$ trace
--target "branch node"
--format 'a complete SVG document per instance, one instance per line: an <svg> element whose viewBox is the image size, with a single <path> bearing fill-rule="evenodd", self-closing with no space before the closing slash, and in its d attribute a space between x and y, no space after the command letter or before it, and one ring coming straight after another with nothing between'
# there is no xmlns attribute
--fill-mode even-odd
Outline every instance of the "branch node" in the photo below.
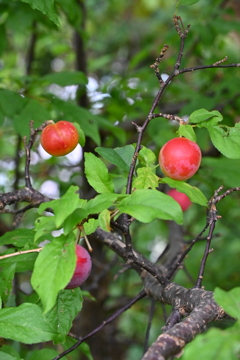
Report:
<svg viewBox="0 0 240 360"><path fill-rule="evenodd" d="M131 123L136 127L137 132L140 132L138 133L142 132L142 127L140 126L134 122Z"/></svg>
<svg viewBox="0 0 240 360"><path fill-rule="evenodd" d="M221 64L222 63L223 63L228 60L228 56L225 56L224 58L214 63L213 66L217 66Z"/></svg>

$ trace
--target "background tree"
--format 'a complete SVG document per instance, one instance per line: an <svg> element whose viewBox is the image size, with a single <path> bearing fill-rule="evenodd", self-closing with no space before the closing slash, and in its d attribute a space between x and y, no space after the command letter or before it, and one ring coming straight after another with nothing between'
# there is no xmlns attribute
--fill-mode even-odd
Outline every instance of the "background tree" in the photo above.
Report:
<svg viewBox="0 0 240 360"><path fill-rule="evenodd" d="M0 167L0 235L1 254L0 293L2 307L0 311L2 346L0 350L1 359L97 359L156 359L165 359L177 354L184 360L191 359L239 358L239 252L238 223L240 158L239 115L239 1L181 1L176 10L176 2L142 0L137 2L61 0L40 2L26 1L0 2L1 17L0 34L1 68L0 117L2 135L0 139L1 156ZM159 168L157 158L160 148L169 140L180 135L196 140L201 149L203 157L199 171L186 183L166 178ZM73 153L63 157L52 157L45 153L39 144L40 133L50 119L76 123L80 128L80 144ZM79 235L84 246L86 236L91 243L93 268L90 276L80 289L64 290L74 271L75 257L74 245ZM194 204L183 214L174 200L164 195L171 186L188 195ZM207 324L208 331L194 340L195 336L206 329ZM216 304L215 300L222 306L226 313ZM182 122L190 119L189 126Z"/></svg>

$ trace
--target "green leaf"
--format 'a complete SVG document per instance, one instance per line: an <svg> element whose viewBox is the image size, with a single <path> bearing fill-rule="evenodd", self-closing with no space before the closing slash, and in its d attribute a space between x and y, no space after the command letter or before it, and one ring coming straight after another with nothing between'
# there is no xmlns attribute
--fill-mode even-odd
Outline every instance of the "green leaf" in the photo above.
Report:
<svg viewBox="0 0 240 360"><path fill-rule="evenodd" d="M58 7L60 4L61 12L65 15L68 22L72 25L74 29L78 29L81 23L82 17L82 9L79 9L79 4L74 1L70 1L66 2L65 0L57 0Z"/></svg>
<svg viewBox="0 0 240 360"><path fill-rule="evenodd" d="M224 185L224 186L235 187L239 186L240 172L240 165L239 160L234 159L230 159L223 157L217 158L207 157L203 157L200 170L199 171L200 176L209 178L207 177L211 174L211 178L215 181L217 186Z"/></svg>
<svg viewBox="0 0 240 360"><path fill-rule="evenodd" d="M7 301L12 289L12 284L14 276L16 269L16 263L13 263L8 267L0 271L0 295L2 299L3 303ZM1 263L0 261L0 265L1 267Z"/></svg>
<svg viewBox="0 0 240 360"><path fill-rule="evenodd" d="M7 42L7 38L6 33L5 24L1 24L0 27L0 54L1 56L3 52L4 52L6 48L8 43Z"/></svg>
<svg viewBox="0 0 240 360"><path fill-rule="evenodd" d="M0 124L1 126L4 122L5 118L5 116L2 110L1 109L0 107Z"/></svg>
<svg viewBox="0 0 240 360"><path fill-rule="evenodd" d="M66 337L72 326L72 323L74 319L81 310L83 301L80 288L69 290L64 290L59 292L55 306L45 315L47 322L58 335L53 339L55 343L61 342L65 342Z"/></svg>
<svg viewBox="0 0 240 360"><path fill-rule="evenodd" d="M59 199L50 201L51 202L43 203L39 208L39 214L43 211L48 208L52 209L54 213L54 217L52 217L52 219L55 223L55 229L57 229L61 227L66 219L77 209L82 208L85 204L86 202L87 201L79 198L79 192L78 194L79 188L76 186L70 186L66 193Z"/></svg>
<svg viewBox="0 0 240 360"><path fill-rule="evenodd" d="M105 193L112 192L114 191L113 186L113 184L107 168L103 162L93 154L91 153L85 153L85 173L88 181L91 186L99 193Z"/></svg>
<svg viewBox="0 0 240 360"><path fill-rule="evenodd" d="M202 126L213 126L218 124L218 122L222 121L223 118L220 112L214 110L210 112L208 110L204 109L200 109L195 111L190 115L189 120L190 123L199 124L200 124L203 122Z"/></svg>
<svg viewBox="0 0 240 360"><path fill-rule="evenodd" d="M48 312L55 304L59 291L65 288L74 273L76 261L74 234L70 233L67 238L63 235L56 238L50 243L44 246L43 250L39 254L35 264L31 280L31 284L38 294L43 304L44 313Z"/></svg>
<svg viewBox="0 0 240 360"><path fill-rule="evenodd" d="M104 148L102 147L98 147L94 150L98 153L106 160L111 163L120 168L123 170L128 172L131 164L132 158L134 153L134 149L133 145L127 145L127 146L115 148L115 149Z"/></svg>
<svg viewBox="0 0 240 360"><path fill-rule="evenodd" d="M111 212L109 210L105 209L99 214L99 225L104 231L109 232L111 231L110 222L110 218Z"/></svg>
<svg viewBox="0 0 240 360"><path fill-rule="evenodd" d="M94 360L91 354L91 350L89 346L86 342L84 342L79 346L81 347L79 347L82 353L86 356L88 360Z"/></svg>
<svg viewBox="0 0 240 360"><path fill-rule="evenodd" d="M198 188L194 187L187 183L183 181L174 180L170 178L166 177L163 177L160 182L168 184L171 188L176 188L178 191L186 194L192 202L196 203L202 206L207 206L208 201L206 197L204 195Z"/></svg>
<svg viewBox="0 0 240 360"><path fill-rule="evenodd" d="M87 77L86 76L83 72L79 71L69 72L71 71L62 71L64 72L54 73L48 74L40 78L39 81L41 81L49 83L53 83L63 87L65 86L74 85L86 85L88 81Z"/></svg>
<svg viewBox="0 0 240 360"><path fill-rule="evenodd" d="M170 197L163 193L156 190L145 189L141 190L137 190L127 197L121 201L118 207L122 213L126 213L140 221L144 223L148 223L155 219L155 218L167 220L173 220L180 224L182 223L183 218L183 214L180 205Z"/></svg>
<svg viewBox="0 0 240 360"><path fill-rule="evenodd" d="M8 345L3 345L1 348L0 356L1 360L4 359L3 354L4 354L8 355L12 357L11 359L16 360L24 360L12 346Z"/></svg>
<svg viewBox="0 0 240 360"><path fill-rule="evenodd" d="M43 342L52 340L52 339L55 334L49 326L45 321L41 309L37 305L29 303L25 303L17 307L12 307L8 308L0 309L0 321L1 325L0 330L0 337L10 339L21 342L26 344L30 344Z"/></svg>
<svg viewBox="0 0 240 360"><path fill-rule="evenodd" d="M206 333L197 336L192 343L188 344L184 350L183 360L200 360L204 359L211 360L237 360L239 357L239 350L240 346L239 335L239 329L237 330L234 325L231 329L222 330L218 329L212 328Z"/></svg>
<svg viewBox="0 0 240 360"><path fill-rule="evenodd" d="M34 120L34 128L36 128L40 126L43 122L51 118L50 112L48 112L46 108L43 107L40 103L35 100L31 99L28 99L25 105L21 110L19 114L16 114L13 119L14 126L16 131L22 136L24 136L30 134L30 120Z"/></svg>
<svg viewBox="0 0 240 360"><path fill-rule="evenodd" d="M52 359L58 356L59 354L56 350L49 348L44 348L46 349L35 350L27 354L31 356L26 359L30 360L43 360ZM65 356L60 359L64 360L67 360L67 358Z"/></svg>
<svg viewBox="0 0 240 360"><path fill-rule="evenodd" d="M0 351L0 359L3 360L21 360L21 359L19 356L15 357L17 356L13 356L2 351Z"/></svg>
<svg viewBox="0 0 240 360"><path fill-rule="evenodd" d="M100 128L101 126L101 129L105 129L109 132L110 132L118 139L120 143L126 143L126 133L123 129L118 126L114 125L115 124L110 123L109 119L106 118L106 119L101 116L98 115L97 117L97 121L99 125Z"/></svg>
<svg viewBox="0 0 240 360"><path fill-rule="evenodd" d="M118 194L109 193L105 193L103 194L99 194L92 199L88 201L85 207L84 208L88 213L89 214L96 214L109 207L112 206L119 196Z"/></svg>
<svg viewBox="0 0 240 360"><path fill-rule="evenodd" d="M35 236L35 241L40 237L49 233L54 230L64 227L64 234L66 235L79 223L88 216L87 211L83 209L87 202L87 201L79 198L78 192L79 188L76 186L70 186L66 193L59 199L44 203L39 207L39 214L46 209L51 208L55 215L50 217L41 217L37 219L36 224L36 228L37 232ZM64 209L64 211L61 210Z"/></svg>
<svg viewBox="0 0 240 360"><path fill-rule="evenodd" d="M0 89L0 108L5 116L12 118L17 114L19 114L24 105L27 103L27 100L16 93L15 92L4 89Z"/></svg>
<svg viewBox="0 0 240 360"><path fill-rule="evenodd" d="M63 226L64 228L64 234L66 235L70 233L76 226L76 225L80 223L85 219L87 218L88 214L86 211L80 208L73 211L64 222Z"/></svg>
<svg viewBox="0 0 240 360"><path fill-rule="evenodd" d="M101 141L98 129L97 116L92 114L89 110L68 102L55 98L51 100L54 108L64 120L69 121L73 123L77 122L80 126L86 136L88 136L98 145L100 145Z"/></svg>
<svg viewBox="0 0 240 360"><path fill-rule="evenodd" d="M88 221L84 223L84 230L86 235L89 235L93 233L97 228L99 223L98 219L89 219Z"/></svg>
<svg viewBox="0 0 240 360"><path fill-rule="evenodd" d="M177 132L178 136L184 136L186 138L190 139L192 141L196 142L196 136L194 131L191 125L187 125L188 124L184 125L180 125L180 126Z"/></svg>
<svg viewBox="0 0 240 360"><path fill-rule="evenodd" d="M42 217L38 218L35 222L35 227L36 233L34 238L34 242L38 242L36 241L41 237L45 235L46 236L56 229L55 219L54 216L45 216L47 217Z"/></svg>
<svg viewBox="0 0 240 360"><path fill-rule="evenodd" d="M233 159L239 159L240 157L240 128L236 126L234 128L230 128L229 127L227 131L224 131L224 129L217 126L213 126L211 127L207 127L208 130L210 135L211 140L213 144L222 154L228 158Z"/></svg>
<svg viewBox="0 0 240 360"><path fill-rule="evenodd" d="M16 229L12 231L7 232L3 235L0 238L0 246L4 245L9 244L13 245L17 247L24 247L25 244L29 242L32 242L34 237L34 231L31 229L26 229L20 228L22 229Z"/></svg>
<svg viewBox="0 0 240 360"><path fill-rule="evenodd" d="M159 178L158 178L150 167L145 167L137 169L137 174L138 176L134 179L133 184L133 188L140 189L156 188L158 186Z"/></svg>
<svg viewBox="0 0 240 360"><path fill-rule="evenodd" d="M87 217L87 212L81 208L82 202L79 202L79 208L77 209L74 208L74 202L73 204L73 208L70 207L71 203L66 202L67 206L65 211L64 212L60 210L61 206L62 204L63 206L63 202L59 202L58 205L58 210L56 211L56 215L55 222L56 220L56 225L59 229L62 225L67 234L71 229L85 218ZM66 212L65 213L65 214L62 213ZM72 215L72 220L71 218Z"/></svg>
<svg viewBox="0 0 240 360"><path fill-rule="evenodd" d="M214 291L214 298L215 300L224 310L227 313L231 316L239 320L240 320L240 286L229 291L225 291L217 287Z"/></svg>
<svg viewBox="0 0 240 360"><path fill-rule="evenodd" d="M154 152L150 149L143 146L139 153L138 158L138 159L143 166L148 167L155 167L156 160L156 156Z"/></svg>
<svg viewBox="0 0 240 360"><path fill-rule="evenodd" d="M57 25L59 25L59 21L54 8L54 0L21 0L22 2L27 3L34 9L36 9L40 11L48 17L51 21Z"/></svg>
<svg viewBox="0 0 240 360"><path fill-rule="evenodd" d="M178 7L180 5L192 5L200 1L201 0L179 0L176 7Z"/></svg>
<svg viewBox="0 0 240 360"><path fill-rule="evenodd" d="M86 141L85 135L83 131L78 123L75 122L73 123L76 128L78 132L79 138L79 143L81 147L82 145L82 148L85 144L85 140Z"/></svg>
<svg viewBox="0 0 240 360"><path fill-rule="evenodd" d="M0 260L0 267L6 268L5 267L9 268L12 264L16 264L16 272L22 272L30 270L30 272L33 268L37 255L37 253L25 253L27 254L23 254L7 258L3 259ZM8 250L1 254L1 255L5 255L10 254L16 252L11 249L8 249Z"/></svg>

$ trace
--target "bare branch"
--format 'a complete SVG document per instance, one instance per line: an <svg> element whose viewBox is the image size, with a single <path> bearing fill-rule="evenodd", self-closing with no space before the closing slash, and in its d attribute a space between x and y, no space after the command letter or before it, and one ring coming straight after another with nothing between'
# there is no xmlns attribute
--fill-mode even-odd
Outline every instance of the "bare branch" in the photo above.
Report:
<svg viewBox="0 0 240 360"><path fill-rule="evenodd" d="M7 206L20 202L26 202L31 204L31 207L36 207L40 205L41 203L50 201L51 200L49 197L45 196L36 190L27 188L26 187L21 189L3 194L0 194L0 212L4 213L5 212L10 212L4 208ZM18 210L13 212L13 213L17 213L22 212L22 210ZM26 210L30 208L29 206L25 208Z"/></svg>
<svg viewBox="0 0 240 360"><path fill-rule="evenodd" d="M160 117L173 121L173 120L179 122L179 126L180 125L188 123L183 119L181 117L169 114L160 113L158 114L153 114L152 117L153 119L159 117Z"/></svg>
<svg viewBox="0 0 240 360"><path fill-rule="evenodd" d="M39 132L40 132L48 125L54 123L53 120L48 120L44 122L41 126L35 129L34 130L33 124L34 126L34 122L31 119L30 124L30 137L28 143L26 137L23 138L26 155L25 175L25 186L30 189L33 190L33 189L30 178L30 172L29 167L30 169L31 155L31 150L34 143Z"/></svg>
<svg viewBox="0 0 240 360"><path fill-rule="evenodd" d="M205 330L206 326L213 321L225 318L233 319L223 311L221 307L217 305L213 298L213 293L202 289L192 288L194 289L186 289L174 283L169 284L166 288L162 287L155 279L145 272L141 275L144 282L146 291L149 296L153 296L157 300L172 305L174 310L174 316L178 311L181 317L188 316L180 322L177 321L181 318L173 316L169 325L174 325L170 329L167 328L166 332L159 336L157 340L152 344L141 360L153 360L158 359L165 360L169 358L170 356L178 354L185 345L190 342L200 333ZM173 321L177 322L175 326Z"/></svg>
<svg viewBox="0 0 240 360"><path fill-rule="evenodd" d="M187 72L191 72L199 70L207 69L218 68L236 68L240 67L240 63L235 63L227 65L222 65L216 64L219 62L217 62L211 65L206 65L194 67L182 69L183 70L179 70L179 74L182 74Z"/></svg>

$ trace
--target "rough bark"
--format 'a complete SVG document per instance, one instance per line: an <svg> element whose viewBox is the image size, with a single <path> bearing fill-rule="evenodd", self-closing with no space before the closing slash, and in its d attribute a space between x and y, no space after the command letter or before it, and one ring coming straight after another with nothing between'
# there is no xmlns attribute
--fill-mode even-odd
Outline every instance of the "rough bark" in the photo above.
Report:
<svg viewBox="0 0 240 360"><path fill-rule="evenodd" d="M186 344L190 342L199 334L203 332L208 324L214 321L229 317L215 301L213 297L213 292L205 290L201 288L195 288L187 289L173 282L169 281L166 286L161 285L153 276L146 271L141 269L140 265L132 264L132 266L138 273L142 279L145 290L149 296L162 303L171 305L175 313L179 314L179 322L173 323L170 328L167 323L162 333L143 356L142 360L166 360L173 355L177 355L182 350ZM115 234L107 233L100 229L95 232L94 237L99 241L104 243L126 261L125 243ZM160 273L165 274L167 271L162 266L156 265ZM135 252L135 256L140 257L141 261L148 262L142 255Z"/></svg>

